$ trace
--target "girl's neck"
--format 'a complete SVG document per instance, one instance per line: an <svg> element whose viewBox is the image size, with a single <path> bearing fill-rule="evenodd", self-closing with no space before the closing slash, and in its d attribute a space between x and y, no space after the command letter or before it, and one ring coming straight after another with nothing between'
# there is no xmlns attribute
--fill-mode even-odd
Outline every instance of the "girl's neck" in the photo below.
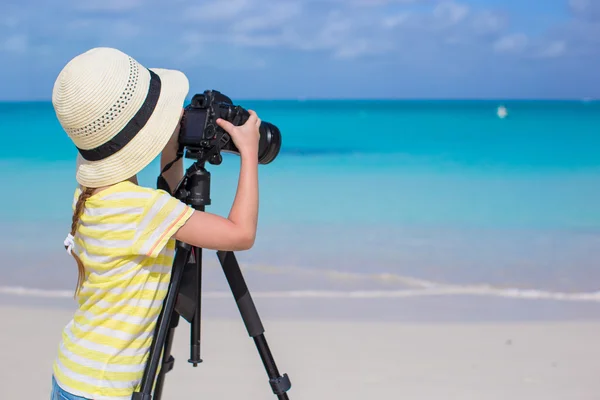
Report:
<svg viewBox="0 0 600 400"><path fill-rule="evenodd" d="M96 188L94 190L92 195L94 195L114 185L107 185L109 186L104 186ZM136 185L138 184L137 175L134 175L134 176L130 178L125 180L126 181L128 181Z"/></svg>

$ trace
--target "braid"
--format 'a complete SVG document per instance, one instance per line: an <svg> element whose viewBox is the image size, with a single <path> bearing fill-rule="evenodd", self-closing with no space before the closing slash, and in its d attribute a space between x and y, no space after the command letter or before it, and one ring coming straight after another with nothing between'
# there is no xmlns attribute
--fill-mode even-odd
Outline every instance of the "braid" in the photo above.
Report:
<svg viewBox="0 0 600 400"><path fill-rule="evenodd" d="M83 211L86 202L89 197L93 194L94 188L85 188L81 192L78 198L73 215L72 220L71 230L70 234L74 237L79 223L80 217ZM78 293L84 280L85 272L83 264L77 255L73 251L72 254L77 263L78 269L78 277L75 295Z"/></svg>

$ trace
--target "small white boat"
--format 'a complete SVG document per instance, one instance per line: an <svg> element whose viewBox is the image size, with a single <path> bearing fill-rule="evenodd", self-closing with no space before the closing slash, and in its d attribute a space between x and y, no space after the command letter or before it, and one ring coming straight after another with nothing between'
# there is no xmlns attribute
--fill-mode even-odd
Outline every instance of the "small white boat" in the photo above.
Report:
<svg viewBox="0 0 600 400"><path fill-rule="evenodd" d="M499 106L497 110L497 116L502 119L503 119L508 115L508 111L507 111L506 107L502 106Z"/></svg>

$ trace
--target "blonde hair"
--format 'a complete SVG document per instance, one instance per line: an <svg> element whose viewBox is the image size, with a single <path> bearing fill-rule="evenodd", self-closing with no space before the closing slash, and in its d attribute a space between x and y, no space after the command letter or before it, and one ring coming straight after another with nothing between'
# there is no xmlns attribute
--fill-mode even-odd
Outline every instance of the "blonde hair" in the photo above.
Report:
<svg viewBox="0 0 600 400"><path fill-rule="evenodd" d="M86 202L88 198L92 196L94 188L83 188L77 200L72 218L71 230L70 234L74 237L78 227L81 215L83 211ZM73 252L71 253L77 264L78 270L78 278L76 287L75 292L76 297L82 285L85 277L85 270L82 262L78 256Z"/></svg>

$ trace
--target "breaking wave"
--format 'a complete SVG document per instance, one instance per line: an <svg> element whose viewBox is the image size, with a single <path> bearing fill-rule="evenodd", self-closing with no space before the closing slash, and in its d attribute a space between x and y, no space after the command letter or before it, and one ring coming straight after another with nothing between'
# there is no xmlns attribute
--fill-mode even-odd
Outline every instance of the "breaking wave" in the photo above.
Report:
<svg viewBox="0 0 600 400"><path fill-rule="evenodd" d="M529 289L494 286L489 284L461 285L444 283L390 273L374 274L364 274L331 270L314 270L291 267L287 268L260 266L244 266L243 270L252 270L264 273L279 273L283 271L294 274L315 275L336 280L366 280L400 284L405 288L393 290L297 290L275 291L250 291L253 298L293 298L300 299L304 298L337 299L369 299L400 298L434 296L478 296L507 298L531 300L548 300L578 302L600 302L600 291L586 292L570 292L552 291L540 289ZM42 289L17 286L0 286L0 294L29 297L56 298L72 298L73 294L72 290L62 290ZM203 298L230 298L232 293L228 291L203 291Z"/></svg>

